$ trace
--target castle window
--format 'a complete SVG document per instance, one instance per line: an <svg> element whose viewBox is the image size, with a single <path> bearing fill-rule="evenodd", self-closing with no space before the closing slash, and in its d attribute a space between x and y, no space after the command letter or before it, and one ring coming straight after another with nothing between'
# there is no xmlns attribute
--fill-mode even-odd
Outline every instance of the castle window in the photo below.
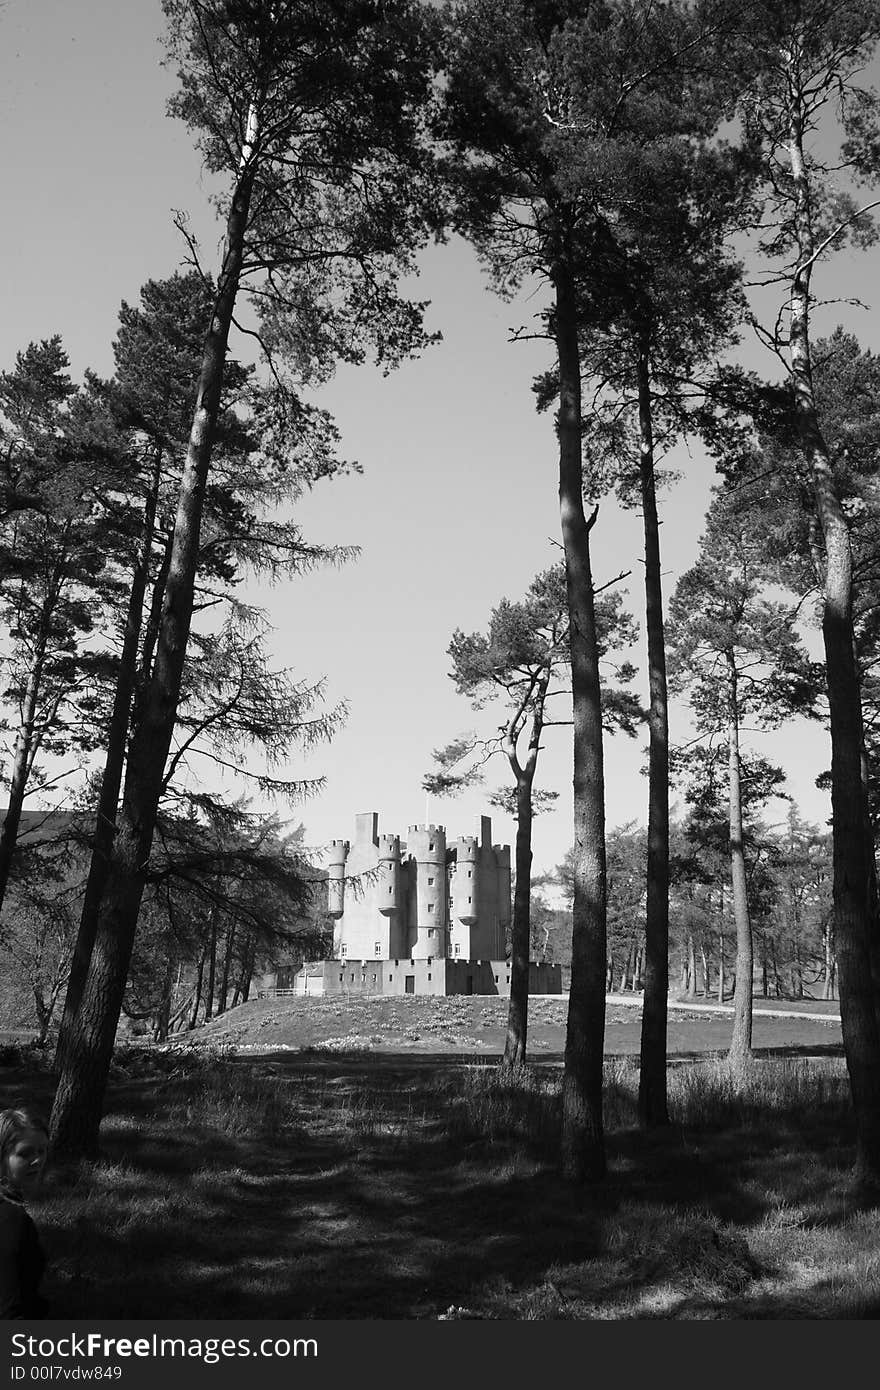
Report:
<svg viewBox="0 0 880 1390"><path fill-rule="evenodd" d="M428 930L428 934L429 938L434 937L435 933L435 929L433 928L429 928Z"/></svg>
<svg viewBox="0 0 880 1390"><path fill-rule="evenodd" d="M377 981L377 976L374 972L372 976L372 981L375 982Z"/></svg>
<svg viewBox="0 0 880 1390"><path fill-rule="evenodd" d="M342 982L343 982L344 977L343 974L340 973L339 977L339 981Z"/></svg>
<svg viewBox="0 0 880 1390"><path fill-rule="evenodd" d="M460 953L460 943L457 942L455 943L454 952L457 957Z"/></svg>
<svg viewBox="0 0 880 1390"><path fill-rule="evenodd" d="M374 945L374 952L376 956L381 956L381 943L377 941Z"/></svg>
<svg viewBox="0 0 880 1390"><path fill-rule="evenodd" d="M430 966L432 964L433 958L434 957L428 957L427 960L427 964Z"/></svg>
<svg viewBox="0 0 880 1390"><path fill-rule="evenodd" d="M434 843L432 842L430 843L429 844L429 851L433 851L434 849Z"/></svg>
<svg viewBox="0 0 880 1390"><path fill-rule="evenodd" d="M347 945L342 944L340 948L340 955L343 960L347 956Z"/></svg>
<svg viewBox="0 0 880 1390"><path fill-rule="evenodd" d="M429 886L433 886L434 884L434 878L429 876L427 881Z"/></svg>
<svg viewBox="0 0 880 1390"><path fill-rule="evenodd" d="M427 908L428 912L430 913L434 911L434 906L436 906L432 903L428 903Z"/></svg>
<svg viewBox="0 0 880 1390"><path fill-rule="evenodd" d="M470 904L472 903L472 899L469 895L468 900L468 904Z"/></svg>
<svg viewBox="0 0 880 1390"><path fill-rule="evenodd" d="M354 973L351 973L350 977L350 981L354 983L355 977Z"/></svg>
<svg viewBox="0 0 880 1390"><path fill-rule="evenodd" d="M499 978L496 974L496 976L494 976L494 982L497 984L499 982Z"/></svg>
<svg viewBox="0 0 880 1390"><path fill-rule="evenodd" d="M468 877L471 878L472 876L472 872L470 869L468 872Z"/></svg>

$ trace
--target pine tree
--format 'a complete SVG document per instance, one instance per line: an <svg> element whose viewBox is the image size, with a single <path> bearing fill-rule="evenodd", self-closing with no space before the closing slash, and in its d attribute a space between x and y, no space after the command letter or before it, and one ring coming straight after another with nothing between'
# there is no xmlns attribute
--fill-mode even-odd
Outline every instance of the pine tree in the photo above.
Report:
<svg viewBox="0 0 880 1390"><path fill-rule="evenodd" d="M228 339L242 282L254 281L264 346L272 355L276 369L313 377L343 356L356 361L370 346L387 366L422 342L419 307L399 300L395 287L398 273L409 266L414 245L424 236L424 207L412 191L419 176L418 119L426 91L428 55L416 12L408 3L336 5L329 0L305 7L290 0L164 0L171 58L178 66L180 86L171 108L195 131L209 168L230 178L225 243L205 336L152 662L127 760L120 815L98 917L94 951L53 1106L52 1133L57 1150L72 1154L96 1151L103 1095L134 937L181 689L202 540L202 516L223 392Z"/></svg>
<svg viewBox="0 0 880 1390"><path fill-rule="evenodd" d="M737 940L733 1035L728 1058L735 1070L742 1072L751 1058L753 949L743 834L743 760L739 735L745 713L764 727L772 727L794 709L810 710L815 676L795 629L796 607L761 598L762 557L752 538L748 521L721 492L716 492L696 565L681 577L670 605L670 653L676 688L688 690L698 732L712 743L712 755L704 765L715 768L722 749L727 761L728 833L731 886Z"/></svg>
<svg viewBox="0 0 880 1390"><path fill-rule="evenodd" d="M448 649L453 665L450 674L458 689L479 710L498 697L507 706L499 733L490 737L467 735L434 753L439 772L424 778L423 785L434 794L447 794L482 780L485 763L497 752L505 754L514 783L511 809L516 818L515 881L511 951L511 986L507 1034L502 1065L508 1069L523 1065L526 1058L529 971L532 840L533 816L556 799L556 793L534 789L544 730L571 720L552 716L552 702L563 696L570 700L569 615L564 566L560 564L536 576L525 599L516 603L505 599L492 611L486 633L456 632ZM635 629L617 594L599 594L594 605L600 659L635 640ZM604 726L634 735L642 713L634 696L627 689L603 686ZM635 668L625 662L615 664L615 675L625 684L635 676Z"/></svg>

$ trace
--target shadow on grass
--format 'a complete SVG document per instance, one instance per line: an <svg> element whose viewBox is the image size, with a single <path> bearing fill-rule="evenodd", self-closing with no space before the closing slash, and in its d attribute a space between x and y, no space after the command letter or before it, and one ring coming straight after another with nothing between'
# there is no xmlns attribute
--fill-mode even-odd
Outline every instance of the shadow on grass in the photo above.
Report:
<svg viewBox="0 0 880 1390"><path fill-rule="evenodd" d="M118 1080L111 1088L99 1163L51 1175L37 1218L52 1260L47 1287L54 1316L74 1318L432 1318L443 1315L522 1318L873 1316L869 1311L840 1314L840 1283L815 1279L807 1302L774 1283L774 1221L795 1210L798 1241L851 1221L858 1205L847 1195L853 1137L832 1100L812 1112L796 1106L773 1115L740 1103L699 1127L681 1124L645 1136L634 1128L633 1099L626 1069L608 1079L609 1180L596 1190L571 1187L556 1172L558 1075L552 1067L530 1069L527 1080L494 1085L494 1059L399 1055L299 1056L284 1053L253 1060L210 1058L172 1075ZM29 1093L46 1103L52 1078L35 1076ZM876 1307L867 1291L850 1306Z"/></svg>

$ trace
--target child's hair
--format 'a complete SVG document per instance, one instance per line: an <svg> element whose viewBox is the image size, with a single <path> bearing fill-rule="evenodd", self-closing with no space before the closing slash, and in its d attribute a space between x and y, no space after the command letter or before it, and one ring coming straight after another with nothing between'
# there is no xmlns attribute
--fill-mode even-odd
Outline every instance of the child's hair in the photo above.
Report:
<svg viewBox="0 0 880 1390"><path fill-rule="evenodd" d="M4 1109L0 1113L0 1181L5 1181L7 1174L7 1155L17 1137L26 1130L38 1130L48 1136L48 1126L43 1116L29 1105Z"/></svg>

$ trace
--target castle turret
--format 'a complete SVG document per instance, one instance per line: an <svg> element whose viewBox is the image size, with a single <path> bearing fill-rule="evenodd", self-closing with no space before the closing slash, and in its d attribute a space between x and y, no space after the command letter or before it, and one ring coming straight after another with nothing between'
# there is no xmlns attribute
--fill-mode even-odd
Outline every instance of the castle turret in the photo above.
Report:
<svg viewBox="0 0 880 1390"><path fill-rule="evenodd" d="M456 865L452 880L452 912L455 919L472 927L479 919L479 887L480 883L479 862L479 847L476 837L464 837L456 842Z"/></svg>
<svg viewBox="0 0 880 1390"><path fill-rule="evenodd" d="M348 841L333 839L331 846L328 867L328 915L335 920L341 918L344 912L345 866L350 846Z"/></svg>
<svg viewBox="0 0 880 1390"><path fill-rule="evenodd" d="M378 907L380 914L389 915L398 911L401 905L400 874L400 841L398 836L390 835L379 835L378 842L379 875L378 882Z"/></svg>
<svg viewBox="0 0 880 1390"><path fill-rule="evenodd" d="M407 850L416 863L416 908L415 939L411 947L412 957L424 959L445 954L446 900L447 885L446 862L446 837L444 827L431 824L426 826L410 826L407 838Z"/></svg>
<svg viewBox="0 0 880 1390"><path fill-rule="evenodd" d="M494 849L498 870L498 921L501 928L507 927L511 920L511 851L509 845L495 845Z"/></svg>

